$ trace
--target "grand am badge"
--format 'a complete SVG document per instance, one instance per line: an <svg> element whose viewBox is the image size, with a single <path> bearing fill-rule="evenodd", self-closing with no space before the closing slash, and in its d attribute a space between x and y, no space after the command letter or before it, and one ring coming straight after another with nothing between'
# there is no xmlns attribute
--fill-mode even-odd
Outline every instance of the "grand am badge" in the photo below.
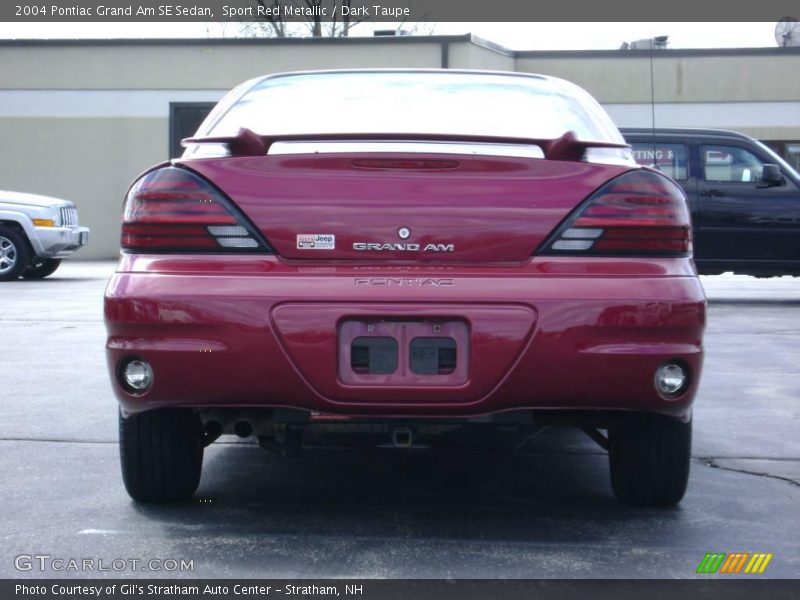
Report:
<svg viewBox="0 0 800 600"><path fill-rule="evenodd" d="M297 234L296 239L296 246L298 250L335 250L335 235L331 234Z"/></svg>
<svg viewBox="0 0 800 600"><path fill-rule="evenodd" d="M437 243L430 243L423 246L418 243L378 243L356 242L352 244L353 250L360 251L374 251L429 252L447 253L455 251L455 245L451 243L447 244Z"/></svg>

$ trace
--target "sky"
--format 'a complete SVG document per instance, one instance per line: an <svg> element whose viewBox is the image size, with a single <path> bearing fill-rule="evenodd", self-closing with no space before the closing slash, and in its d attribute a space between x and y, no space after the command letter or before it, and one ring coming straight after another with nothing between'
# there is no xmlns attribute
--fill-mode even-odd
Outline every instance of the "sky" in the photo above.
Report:
<svg viewBox="0 0 800 600"><path fill-rule="evenodd" d="M472 33L500 45L517 50L582 49L617 49L624 42L668 34L670 48L776 47L773 22L737 23L580 23L440 23L421 23L417 28L417 32L444 35ZM15 23L1 22L0 27L0 39L19 38L180 38L237 37L239 30L238 23ZM372 35L373 28L386 29L392 25L384 23L376 24L363 23L353 30L350 35Z"/></svg>

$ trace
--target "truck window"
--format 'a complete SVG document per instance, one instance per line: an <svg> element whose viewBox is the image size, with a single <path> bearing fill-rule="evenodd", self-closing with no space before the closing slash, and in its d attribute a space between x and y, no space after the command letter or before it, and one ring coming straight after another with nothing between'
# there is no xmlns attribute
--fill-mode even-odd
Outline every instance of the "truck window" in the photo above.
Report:
<svg viewBox="0 0 800 600"><path fill-rule="evenodd" d="M760 181L763 169L763 162L751 152L742 148L731 146L712 145L714 146L704 146L702 154L703 163L704 179L711 182L729 182L752 183Z"/></svg>
<svg viewBox="0 0 800 600"><path fill-rule="evenodd" d="M682 144L670 144L658 142L637 142L632 144L632 150L635 161L639 164L653 167L676 180L684 180L688 179L686 155L686 147Z"/></svg>

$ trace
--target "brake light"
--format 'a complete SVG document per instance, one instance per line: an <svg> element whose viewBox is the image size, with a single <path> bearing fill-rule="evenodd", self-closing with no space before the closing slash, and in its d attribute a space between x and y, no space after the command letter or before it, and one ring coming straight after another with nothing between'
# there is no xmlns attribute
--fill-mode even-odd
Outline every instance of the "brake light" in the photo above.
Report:
<svg viewBox="0 0 800 600"><path fill-rule="evenodd" d="M238 212L228 199L200 177L184 169L173 167L165 167L147 173L132 186L127 196L124 208L121 245L124 250L149 252L272 252L254 229Z"/></svg>
<svg viewBox="0 0 800 600"><path fill-rule="evenodd" d="M566 255L582 254L587 255L645 255L688 256L691 252L691 230L690 215L683 192L677 185L667 178L652 171L642 170L629 172L611 181L596 192L575 211L543 247L543 253Z"/></svg>

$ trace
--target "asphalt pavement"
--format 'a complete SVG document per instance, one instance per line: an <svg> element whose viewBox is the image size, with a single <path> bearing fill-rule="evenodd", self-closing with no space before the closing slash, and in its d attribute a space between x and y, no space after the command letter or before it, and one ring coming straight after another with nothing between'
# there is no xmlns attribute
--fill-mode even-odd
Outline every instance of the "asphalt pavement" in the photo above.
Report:
<svg viewBox="0 0 800 600"><path fill-rule="evenodd" d="M691 578L706 552L771 552L774 556L762 577L800 578L800 278L759 279L729 275L702 278L710 301L704 374L695 409L693 463L689 491L680 506L670 509L637 509L618 505L611 494L606 455L580 432L568 429L546 429L519 450L472 448L439 451L317 447L294 459L279 459L250 444L226 439L208 447L198 497L188 504L146 507L131 502L122 485L118 467L116 407L105 368L102 293L114 263L69 261L49 280L0 283L0 507L0 577L107 577L116 576L312 578L504 578L573 577ZM70 559L89 560L94 570L65 571ZM185 562L185 572L175 571L172 560Z"/></svg>

